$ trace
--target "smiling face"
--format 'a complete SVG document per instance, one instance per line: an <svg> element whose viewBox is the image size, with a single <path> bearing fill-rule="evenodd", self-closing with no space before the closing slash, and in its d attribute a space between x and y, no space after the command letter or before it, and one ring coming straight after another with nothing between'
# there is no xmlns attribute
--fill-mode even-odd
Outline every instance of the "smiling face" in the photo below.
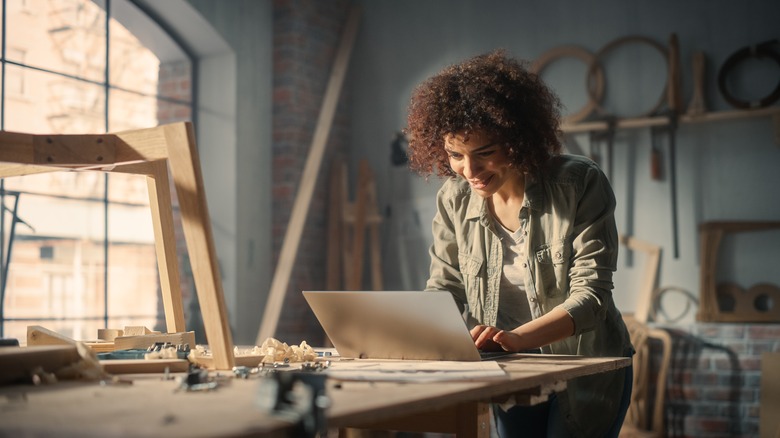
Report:
<svg viewBox="0 0 780 438"><path fill-rule="evenodd" d="M511 164L503 145L481 132L473 132L467 138L461 133L446 136L444 147L448 154L450 166L454 172L468 181L474 191L485 199L500 192L514 193L518 188L522 190L521 174Z"/></svg>

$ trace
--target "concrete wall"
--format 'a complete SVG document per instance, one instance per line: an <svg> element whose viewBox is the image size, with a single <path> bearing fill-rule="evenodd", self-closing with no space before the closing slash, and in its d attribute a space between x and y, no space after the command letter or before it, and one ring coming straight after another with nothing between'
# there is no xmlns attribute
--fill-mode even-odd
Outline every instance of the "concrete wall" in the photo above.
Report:
<svg viewBox="0 0 780 438"><path fill-rule="evenodd" d="M407 100L414 86L446 65L497 48L504 48L516 57L532 60L554 47L575 44L595 53L615 39L638 34L666 45L671 32L677 33L681 47L683 99L686 106L692 94L691 56L696 49L707 55L706 98L710 111L732 110L717 90L716 71L730 54L741 48L777 37L776 17L780 16L780 3L766 0L750 0L742 2L694 0L683 2L668 0L542 1L400 0L388 1L362 1L363 19L350 75L352 100L352 161L368 157L378 177L380 205L387 215L384 227L386 289L417 289L423 287L427 272L427 252L435 193L441 183L435 176L426 181L390 164L390 144L396 132L405 126ZM673 257L669 166L664 167L665 178L657 182L649 177L651 137L649 128L616 132L613 183L618 201L617 218L620 231L663 247L659 285L684 289L698 295L699 260L697 227L700 222L715 220L780 220L780 208L775 189L780 183L780 148L775 141L770 117L752 119L680 126L676 140L679 257ZM602 104L618 116L635 116L654 108L666 82L665 61L654 48L645 44L627 44L608 52L603 59L607 90ZM780 284L776 262L780 231L735 236L727 241L721 255L719 277L736 280L744 289L762 280ZM575 58L562 58L548 65L542 75L560 96L569 113L577 111L586 103L586 65ZM768 95L777 84L778 66L772 61L753 60L734 75L736 95L752 99ZM615 301L623 311L633 311L636 305L636 288L642 276L643 257L623 252L616 279ZM574 136L582 151L589 154L591 145L588 133ZM670 314L674 313L683 295L668 294ZM668 159L668 138L659 137L661 152Z"/></svg>

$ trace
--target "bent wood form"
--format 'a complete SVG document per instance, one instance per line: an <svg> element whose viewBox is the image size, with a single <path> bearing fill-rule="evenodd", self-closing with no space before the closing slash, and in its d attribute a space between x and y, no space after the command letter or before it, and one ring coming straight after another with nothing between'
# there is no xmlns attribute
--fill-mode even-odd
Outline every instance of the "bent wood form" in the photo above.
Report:
<svg viewBox="0 0 780 438"><path fill-rule="evenodd" d="M97 171L146 175L155 237L155 243L167 329L169 333L186 332L182 303L168 172L169 168L179 201L183 229L207 337L216 369L232 369L234 362L233 347L206 200L202 175L192 123L180 122L152 128L105 134L74 134L40 135L0 131L0 178L58 171Z"/></svg>

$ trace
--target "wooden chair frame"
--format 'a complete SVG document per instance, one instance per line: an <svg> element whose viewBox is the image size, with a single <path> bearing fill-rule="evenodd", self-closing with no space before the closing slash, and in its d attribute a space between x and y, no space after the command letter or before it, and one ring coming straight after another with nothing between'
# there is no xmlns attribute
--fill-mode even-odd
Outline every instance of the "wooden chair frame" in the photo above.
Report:
<svg viewBox="0 0 780 438"><path fill-rule="evenodd" d="M212 352L216 369L232 369L234 364L233 347L205 194L203 181L193 127L190 122L179 122L153 128L106 134L74 135L70 134L40 135L0 131L0 178L66 170L113 172L146 175L154 229L155 243L167 329L171 333L186 331L182 304L168 171L169 166L179 202L184 233L209 347Z"/></svg>
<svg viewBox="0 0 780 438"><path fill-rule="evenodd" d="M624 438L647 437L666 437L665 418L666 383L672 356L672 339L668 332L662 329L648 327L645 323L635 319L632 315L624 315L624 321L628 329L632 343L636 351L632 360L633 366L633 385L629 408L620 435ZM660 343L662 354L656 378L654 382L650 380L652 359L650 340ZM654 392L651 397L652 388Z"/></svg>

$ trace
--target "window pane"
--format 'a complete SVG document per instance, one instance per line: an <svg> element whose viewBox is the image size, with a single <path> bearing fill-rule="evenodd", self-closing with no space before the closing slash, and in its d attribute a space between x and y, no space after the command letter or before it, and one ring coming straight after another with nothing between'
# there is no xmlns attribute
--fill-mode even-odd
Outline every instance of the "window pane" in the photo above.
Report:
<svg viewBox="0 0 780 438"><path fill-rule="evenodd" d="M113 89L109 92L109 132L115 132L153 127L158 125L157 116L157 98L145 96L136 93Z"/></svg>
<svg viewBox="0 0 780 438"><path fill-rule="evenodd" d="M190 121L192 112L191 105L143 96L137 94L119 90L110 90L109 101L109 132L115 132L134 129L148 128L163 124L181 121Z"/></svg>
<svg viewBox="0 0 780 438"><path fill-rule="evenodd" d="M6 65L6 72L9 77L14 76L22 77L25 85L23 96L15 96L9 93L5 105L5 130L32 133L61 133L96 134L105 132L104 114L105 102L104 90L101 86L55 74L42 72L12 65Z"/></svg>
<svg viewBox="0 0 780 438"><path fill-rule="evenodd" d="M17 214L22 221L16 224L6 292L6 318L76 318L99 319L103 317L104 303L104 271L105 263L103 239L104 229L104 208L102 202L89 201L21 193L19 198ZM83 321L61 321L61 327L67 327L80 337L94 338L96 333L82 333ZM14 204L6 202L9 207Z"/></svg>
<svg viewBox="0 0 780 438"><path fill-rule="evenodd" d="M122 328L126 325L141 325L164 330L153 231L145 176L116 173L86 172L54 172L5 179L5 206L10 209L19 193L19 218L13 234L14 243L6 293L4 335L25 342L27 325L41 325L75 339L95 339L99 327ZM191 65L185 53L159 27L128 0L111 0L109 77L106 85L106 0L6 0L6 64L4 130L40 134L95 134L150 127L165 123L191 119ZM6 243L11 237L12 215L6 211L4 235Z"/></svg>
<svg viewBox="0 0 780 438"><path fill-rule="evenodd" d="M91 0L7 0L7 47L26 54L25 59L12 58L13 54L9 53L9 61L24 62L32 66L91 80L105 81L105 11Z"/></svg>
<svg viewBox="0 0 780 438"><path fill-rule="evenodd" d="M75 199L89 199L95 202L102 203L105 176L99 172L68 172L64 171L5 178L5 189L36 194L44 194ZM45 202L40 205L45 206Z"/></svg>
<svg viewBox="0 0 780 438"><path fill-rule="evenodd" d="M122 25L112 18L110 22L110 42L111 46L110 57L109 82L113 86L142 93L148 95L155 95L157 91L157 86L159 66L159 61L151 51L142 45L140 41Z"/></svg>
<svg viewBox="0 0 780 438"><path fill-rule="evenodd" d="M112 4L112 17L110 21L110 84L115 87L138 92L148 95L157 95L186 102L191 102L190 63L186 55L174 41L147 16L126 0L114 0Z"/></svg>
<svg viewBox="0 0 780 438"><path fill-rule="evenodd" d="M143 325L151 329L155 327L156 322L159 291L155 252L153 242L129 241L120 241L119 236L113 235L109 247L109 270L108 275L109 287L108 312L114 324L111 328L122 328L126 325ZM117 211L111 214L109 221L117 219L123 212ZM132 236L133 240L138 236Z"/></svg>

